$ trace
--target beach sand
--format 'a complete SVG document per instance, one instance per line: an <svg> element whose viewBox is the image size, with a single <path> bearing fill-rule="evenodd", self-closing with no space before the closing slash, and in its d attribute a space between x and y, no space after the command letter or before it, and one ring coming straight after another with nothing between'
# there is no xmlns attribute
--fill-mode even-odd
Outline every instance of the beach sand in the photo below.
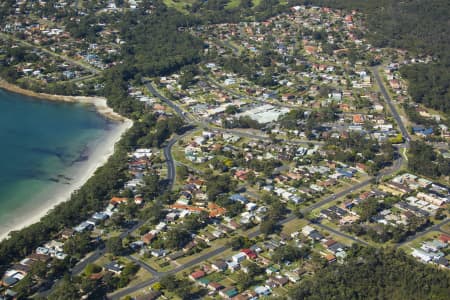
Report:
<svg viewBox="0 0 450 300"><path fill-rule="evenodd" d="M39 93L24 89L16 85L10 83L0 78L0 88L10 92L32 97L44 100L65 102L80 103L88 105L93 105L98 112L109 119L117 121L123 121L127 119L113 111L113 109L108 106L106 98L100 97L73 96L55 95L43 93Z"/></svg>
<svg viewBox="0 0 450 300"><path fill-rule="evenodd" d="M54 188L50 188L36 195L34 203L27 204L25 209L22 209L23 213L15 215L9 223L7 227L0 227L0 240L8 237L9 231L18 230L37 222L50 211L53 207L62 202L69 200L72 193L83 185L95 172L98 168L106 163L108 159L114 152L114 146L121 138L124 133L134 125L132 121L114 112L111 108L107 106L105 98L95 97L79 97L52 95L36 93L22 89L14 85L8 83L0 79L0 88L13 92L41 99L56 101L73 102L94 105L97 111L104 116L115 121L114 129L90 147L87 160L75 163L72 167L64 171L64 175L74 179L68 184L56 184Z"/></svg>

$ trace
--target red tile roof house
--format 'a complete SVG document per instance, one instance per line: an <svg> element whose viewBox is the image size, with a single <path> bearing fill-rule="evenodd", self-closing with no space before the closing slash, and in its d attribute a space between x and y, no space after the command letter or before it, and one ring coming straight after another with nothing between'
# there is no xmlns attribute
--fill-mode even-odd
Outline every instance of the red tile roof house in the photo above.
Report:
<svg viewBox="0 0 450 300"><path fill-rule="evenodd" d="M205 276L206 274L205 272L201 270L198 270L194 272L189 275L189 278L194 281L195 281Z"/></svg>
<svg viewBox="0 0 450 300"><path fill-rule="evenodd" d="M224 288L220 283L214 282L210 282L208 285L208 289L212 291L218 291Z"/></svg>
<svg viewBox="0 0 450 300"><path fill-rule="evenodd" d="M335 241L331 239L329 240L328 240L322 244L327 248L327 249L331 246L337 243L335 242L337 241Z"/></svg>
<svg viewBox="0 0 450 300"><path fill-rule="evenodd" d="M440 241L448 244L450 243L450 235L445 234L441 234L439 238Z"/></svg>
<svg viewBox="0 0 450 300"><path fill-rule="evenodd" d="M257 258L257 254L252 251L253 250L247 249L243 249L240 251L246 255L248 259L255 259Z"/></svg>
<svg viewBox="0 0 450 300"><path fill-rule="evenodd" d="M148 245L148 244L152 243L151 242L155 237L156 236L152 233L148 233L144 235L141 238L141 239L144 243Z"/></svg>

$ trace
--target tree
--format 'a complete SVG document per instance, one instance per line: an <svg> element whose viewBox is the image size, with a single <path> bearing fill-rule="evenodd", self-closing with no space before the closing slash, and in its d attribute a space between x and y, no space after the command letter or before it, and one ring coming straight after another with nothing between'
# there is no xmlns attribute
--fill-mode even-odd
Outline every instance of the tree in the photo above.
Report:
<svg viewBox="0 0 450 300"><path fill-rule="evenodd" d="M241 271L239 272L238 272L236 277L237 279L237 286L239 290L239 291L243 292L253 284L253 278L248 274Z"/></svg>
<svg viewBox="0 0 450 300"><path fill-rule="evenodd" d="M157 202L153 202L149 207L147 207L140 211L140 219L148 222L154 225L158 224L163 217L164 219L165 213L162 205L158 200Z"/></svg>
<svg viewBox="0 0 450 300"><path fill-rule="evenodd" d="M69 255L72 256L81 258L81 257L92 249L90 234L88 232L80 234L79 234L73 237L72 237L64 243L64 252Z"/></svg>
<svg viewBox="0 0 450 300"><path fill-rule="evenodd" d="M233 237L229 243L229 247L230 245L232 248L232 250L238 250L244 248L248 248L252 243L248 238L240 235L236 237Z"/></svg>
<svg viewBox="0 0 450 300"><path fill-rule="evenodd" d="M268 218L268 219L263 220L260 225L260 232L267 236L268 235L276 232L278 228L276 221L272 219Z"/></svg>
<svg viewBox="0 0 450 300"><path fill-rule="evenodd" d="M122 255L125 249L124 248L122 243L122 239L119 237L111 237L111 238L107 240L105 244L106 250L108 253L112 253L113 255L118 256Z"/></svg>
<svg viewBox="0 0 450 300"><path fill-rule="evenodd" d="M228 174L220 174L222 175L214 176L208 180L206 184L208 197L210 200L214 201L218 195L229 192L233 189L235 184L233 182Z"/></svg>
<svg viewBox="0 0 450 300"><path fill-rule="evenodd" d="M289 296L293 299L303 299L307 300L320 299L411 299L444 299L448 298L450 274L431 266L420 263L402 251L386 248L378 248L354 246L347 251L348 255L345 264L338 264L318 269L313 277L302 281L290 291Z"/></svg>
<svg viewBox="0 0 450 300"><path fill-rule="evenodd" d="M308 256L311 252L309 248L308 247L304 247L300 248L289 245L285 245L280 247L275 250L272 256L273 261L277 263L280 263L288 261L292 262L304 257Z"/></svg>
<svg viewBox="0 0 450 300"><path fill-rule="evenodd" d="M184 229L176 228L171 228L166 234L166 238L164 242L165 247L172 249L179 249L186 245L190 240L191 242L191 236L188 231Z"/></svg>
<svg viewBox="0 0 450 300"><path fill-rule="evenodd" d="M90 276L92 274L99 273L102 269L101 267L96 264L92 263L89 263L85 268L84 273L86 276Z"/></svg>
<svg viewBox="0 0 450 300"><path fill-rule="evenodd" d="M188 167L187 167L183 165L179 165L181 166L177 166L176 172L178 177L182 180L186 180L189 175L189 171Z"/></svg>
<svg viewBox="0 0 450 300"><path fill-rule="evenodd" d="M69 276L65 276L62 280L48 297L49 300L57 300L61 299L74 300L78 300L82 297L81 296L79 292L79 288L76 285L70 278Z"/></svg>
<svg viewBox="0 0 450 300"><path fill-rule="evenodd" d="M162 277L161 278L160 282L161 286L163 289L172 290L176 289L178 285L178 281L176 277L173 275L172 275L168 274L170 275L165 275Z"/></svg>
<svg viewBox="0 0 450 300"><path fill-rule="evenodd" d="M225 114L232 115L233 115L239 112L239 108L238 110L237 106L233 105L228 105L230 106L227 106L225 110Z"/></svg>

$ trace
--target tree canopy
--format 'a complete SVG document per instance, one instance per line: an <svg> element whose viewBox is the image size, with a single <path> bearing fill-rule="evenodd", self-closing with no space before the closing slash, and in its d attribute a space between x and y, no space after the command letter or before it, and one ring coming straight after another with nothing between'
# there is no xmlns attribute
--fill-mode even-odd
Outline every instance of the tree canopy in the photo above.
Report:
<svg viewBox="0 0 450 300"><path fill-rule="evenodd" d="M359 248L355 246L349 252L348 261L344 264L335 264L319 271L312 277L303 281L295 288L291 290L290 295L293 299L315 300L322 299L413 299L447 299L450 292L450 274L431 266L418 263L412 258L402 251L370 248Z"/></svg>

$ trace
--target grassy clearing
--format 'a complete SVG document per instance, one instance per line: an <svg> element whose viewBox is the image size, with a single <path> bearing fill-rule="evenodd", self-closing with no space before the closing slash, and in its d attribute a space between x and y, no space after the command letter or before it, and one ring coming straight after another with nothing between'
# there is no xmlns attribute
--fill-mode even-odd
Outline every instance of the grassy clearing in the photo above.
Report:
<svg viewBox="0 0 450 300"><path fill-rule="evenodd" d="M235 8L238 6L239 6L239 5L241 1L239 0L230 0L226 6L225 7L226 9L230 9Z"/></svg>
<svg viewBox="0 0 450 300"><path fill-rule="evenodd" d="M449 234L450 234L450 223L448 223L444 225L441 227L441 230Z"/></svg>
<svg viewBox="0 0 450 300"><path fill-rule="evenodd" d="M144 269L142 268L135 274L133 281L132 279L128 285L129 286L133 286L146 281L150 280L152 277L153 276Z"/></svg>
<svg viewBox="0 0 450 300"><path fill-rule="evenodd" d="M411 249L412 248L419 248L422 243L424 241L433 239L438 238L441 233L437 231L432 231L419 238L413 240L401 246L400 248L404 249L404 250L409 252Z"/></svg>
<svg viewBox="0 0 450 300"><path fill-rule="evenodd" d="M283 230L282 232L290 235L292 233L297 231L301 231L301 228L308 224L309 222L308 220L302 219L295 219L283 225Z"/></svg>
<svg viewBox="0 0 450 300"><path fill-rule="evenodd" d="M181 1L177 0L163 0L164 4L168 7L174 8L182 13L187 14L188 12L188 10L187 9L192 5L195 0L185 0Z"/></svg>

